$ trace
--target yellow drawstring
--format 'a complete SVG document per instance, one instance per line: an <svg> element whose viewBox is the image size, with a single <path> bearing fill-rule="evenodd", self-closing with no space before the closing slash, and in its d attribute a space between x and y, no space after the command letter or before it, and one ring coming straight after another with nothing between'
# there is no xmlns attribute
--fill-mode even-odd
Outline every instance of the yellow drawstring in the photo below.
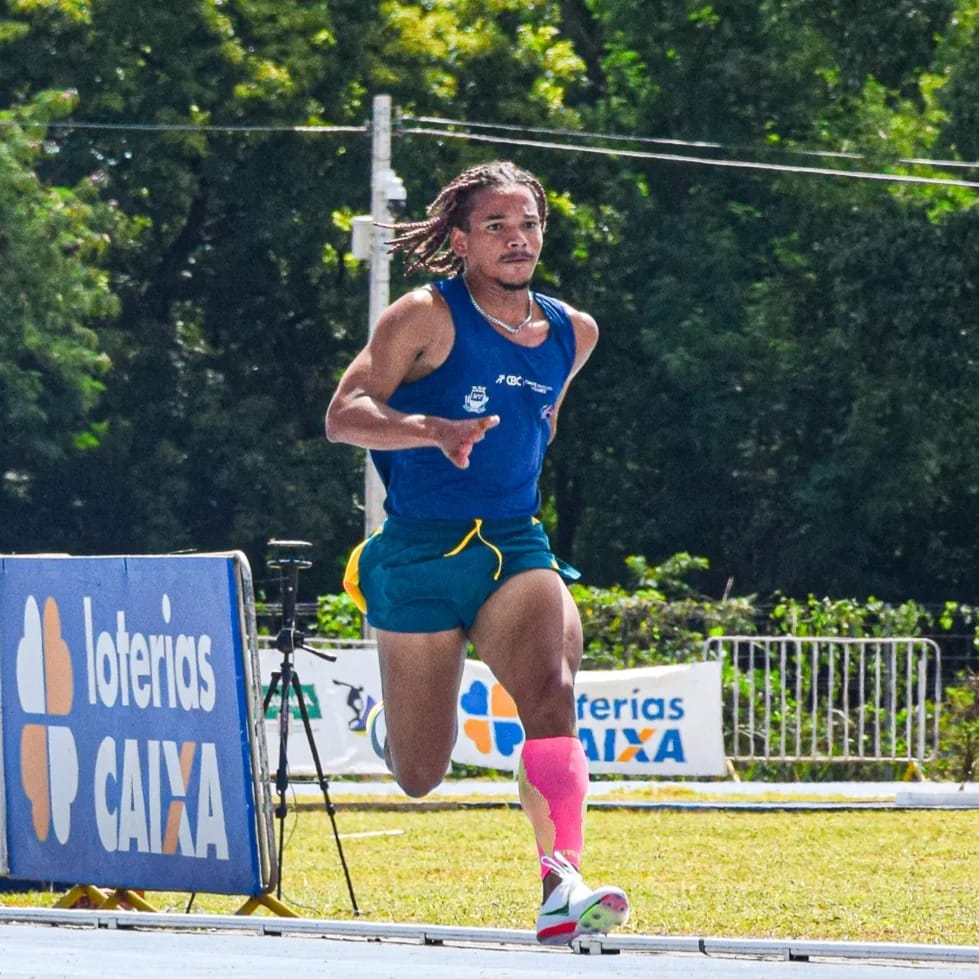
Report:
<svg viewBox="0 0 979 979"><path fill-rule="evenodd" d="M502 574L503 560L503 554L499 549L482 535L481 529L483 520L475 517L474 526L454 548L442 556L449 557L459 554L475 536L497 556L497 570L493 576L493 580L498 580Z"/></svg>

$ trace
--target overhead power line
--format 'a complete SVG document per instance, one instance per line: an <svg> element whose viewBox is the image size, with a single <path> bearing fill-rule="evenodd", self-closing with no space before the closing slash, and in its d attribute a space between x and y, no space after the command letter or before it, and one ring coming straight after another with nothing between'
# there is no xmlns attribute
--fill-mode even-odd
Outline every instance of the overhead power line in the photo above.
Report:
<svg viewBox="0 0 979 979"><path fill-rule="evenodd" d="M945 177L934 177L861 170L847 170L828 167L818 167L673 153L654 152L629 148L585 145L579 142L556 142L470 132L458 132L454 130L419 126L408 126L401 130L404 134L433 135L448 139L456 139L616 157L625 157L706 166L878 181L915 184L924 184L979 189L979 182ZM936 166L935 162L921 160L916 165ZM909 166L913 161L901 161ZM979 164L968 164L972 167L979 167ZM456 123L446 125L470 125ZM711 144L695 144L703 147Z"/></svg>
<svg viewBox="0 0 979 979"><path fill-rule="evenodd" d="M147 131L172 132L229 133L351 133L363 135L370 133L370 125L366 123L358 126L301 125L221 125L180 123L112 123L69 121L59 121L44 123L21 123L21 125L42 125L48 128L64 130Z"/></svg>
<svg viewBox="0 0 979 979"><path fill-rule="evenodd" d="M420 116L402 118L397 128L399 135L436 136L440 138L605 156L652 160L690 165L885 182L979 189L979 181L935 176L773 162L731 156L734 149L722 143L523 126ZM22 121L16 124L66 131L181 132L224 134L269 134L273 133L370 135L371 124L353 125L255 125L164 123L118 123L91 121L62 120L53 122ZM867 158L855 153L776 146L766 148L766 152L859 162ZM903 158L896 161L898 165L947 169L979 170L979 162ZM654 151L633 148L637 146L668 146L697 151L725 151L726 156ZM9 120L0 120L0 127L15 124ZM499 135L475 130L503 132ZM550 139L527 138L547 135ZM595 145L585 141L597 141L605 145Z"/></svg>
<svg viewBox="0 0 979 979"><path fill-rule="evenodd" d="M515 127L502 124L467 121L428 116L404 117L402 121L443 126L462 126L474 129L505 130L509 132L574 138L578 140L591 139L612 143L619 142L631 144L673 146L696 149L735 151L740 153L753 151L744 148L711 141L601 133L589 131L522 126ZM863 154L822 149L814 150L778 143L765 146L765 152L792 155L844 159L859 161L867 158ZM979 162L923 158L901 158L895 162L907 165L921 165L957 169L979 169Z"/></svg>

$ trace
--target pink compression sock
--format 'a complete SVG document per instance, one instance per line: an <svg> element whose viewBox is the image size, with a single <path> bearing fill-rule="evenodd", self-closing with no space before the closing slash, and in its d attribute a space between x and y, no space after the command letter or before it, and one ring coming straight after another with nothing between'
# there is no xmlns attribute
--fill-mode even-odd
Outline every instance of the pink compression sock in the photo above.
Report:
<svg viewBox="0 0 979 979"><path fill-rule="evenodd" d="M518 777L519 795L522 807L533 827L539 856L561 852L576 867L580 865L584 833L584 815L588 785L587 761L581 743L575 735L527 740L523 745ZM546 876L547 870L541 867L541 875Z"/></svg>

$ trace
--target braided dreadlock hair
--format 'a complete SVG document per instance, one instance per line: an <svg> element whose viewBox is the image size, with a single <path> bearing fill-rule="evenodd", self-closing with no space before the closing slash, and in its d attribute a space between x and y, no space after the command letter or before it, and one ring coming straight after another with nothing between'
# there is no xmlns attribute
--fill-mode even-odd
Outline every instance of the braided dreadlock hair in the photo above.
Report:
<svg viewBox="0 0 979 979"><path fill-rule="evenodd" d="M468 168L445 186L426 210L428 219L380 226L394 230L397 234L388 242L391 254L403 252L407 261L406 275L421 268L439 275L458 274L463 271L464 261L451 250L450 235L452 228L457 227L467 231L475 194L484 189L523 185L530 189L536 201L542 229L546 226L547 212L546 195L540 182L529 172L508 161L495 161Z"/></svg>

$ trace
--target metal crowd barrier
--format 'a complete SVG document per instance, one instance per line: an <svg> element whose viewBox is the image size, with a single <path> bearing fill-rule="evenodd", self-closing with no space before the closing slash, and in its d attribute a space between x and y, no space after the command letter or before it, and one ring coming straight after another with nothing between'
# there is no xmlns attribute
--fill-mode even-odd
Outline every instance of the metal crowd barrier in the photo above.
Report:
<svg viewBox="0 0 979 979"><path fill-rule="evenodd" d="M937 756L942 692L940 650L933 640L915 637L863 638L812 636L784 636L768 637L731 635L708 638L703 648L705 658L717 657L722 663L725 752L730 762L745 761L794 762L903 762L916 767Z"/></svg>

